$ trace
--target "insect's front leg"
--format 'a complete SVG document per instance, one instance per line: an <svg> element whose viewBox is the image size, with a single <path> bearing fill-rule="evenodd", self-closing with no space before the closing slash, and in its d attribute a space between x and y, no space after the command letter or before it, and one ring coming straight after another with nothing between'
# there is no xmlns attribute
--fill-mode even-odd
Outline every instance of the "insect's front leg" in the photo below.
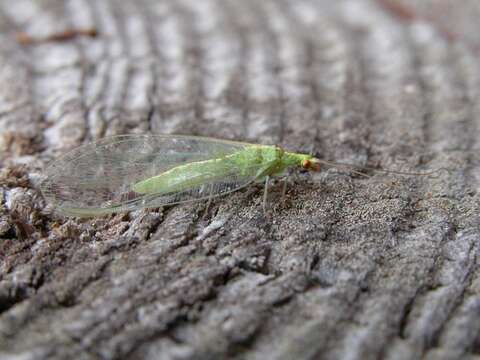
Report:
<svg viewBox="0 0 480 360"><path fill-rule="evenodd" d="M286 169L282 175L281 177L282 185L281 199L282 203L285 203L286 199L287 188L290 181L293 179L294 184L298 178L297 172L293 169Z"/></svg>

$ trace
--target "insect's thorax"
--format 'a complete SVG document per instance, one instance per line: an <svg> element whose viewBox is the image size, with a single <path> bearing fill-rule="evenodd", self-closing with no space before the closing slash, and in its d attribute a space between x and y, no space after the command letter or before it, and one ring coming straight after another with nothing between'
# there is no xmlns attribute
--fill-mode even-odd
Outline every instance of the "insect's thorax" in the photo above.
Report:
<svg viewBox="0 0 480 360"><path fill-rule="evenodd" d="M277 146L257 145L252 145L233 155L233 158L237 166L242 169L244 174L248 173L252 168L261 169L265 175L278 175L284 172L288 167L300 166L302 160L312 157L308 155L285 152L282 148Z"/></svg>
<svg viewBox="0 0 480 360"><path fill-rule="evenodd" d="M266 165L275 161L279 160L283 155L283 151L280 147L273 146L251 145L231 155L230 158L235 161L238 166L242 167L259 166Z"/></svg>

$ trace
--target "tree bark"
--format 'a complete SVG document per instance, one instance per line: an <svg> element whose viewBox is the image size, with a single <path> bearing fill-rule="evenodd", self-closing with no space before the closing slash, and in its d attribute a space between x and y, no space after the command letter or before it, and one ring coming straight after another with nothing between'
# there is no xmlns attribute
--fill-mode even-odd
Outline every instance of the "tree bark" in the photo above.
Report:
<svg viewBox="0 0 480 360"><path fill-rule="evenodd" d="M354 0L345 1L229 0L101 0L0 1L0 359L431 359L480 358L479 179L477 146L480 130L480 8L478 1ZM160 133L189 134L279 145L296 152L313 152L320 158L365 166L417 172L446 168L434 176L404 176L371 172L368 179L340 169L329 169L317 174L300 174L290 180L285 202L281 202L281 183L270 188L267 216L262 211L262 186L256 185L213 201L204 217L204 204L187 204L90 219L68 219L49 211L37 187L47 164L69 149L111 134Z"/></svg>

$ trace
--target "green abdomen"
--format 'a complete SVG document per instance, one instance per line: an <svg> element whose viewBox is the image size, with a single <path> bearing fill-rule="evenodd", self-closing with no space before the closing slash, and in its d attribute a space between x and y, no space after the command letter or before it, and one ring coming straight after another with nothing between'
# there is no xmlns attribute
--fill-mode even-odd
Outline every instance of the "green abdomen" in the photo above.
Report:
<svg viewBox="0 0 480 360"><path fill-rule="evenodd" d="M137 193L144 194L154 193L157 194L163 194L186 190L216 181L220 181L229 177L242 178L249 180L253 180L260 174L270 166L272 171L277 170L277 164L281 158L283 151L277 147L271 146L249 146L245 148L225 157L202 161L197 161L177 166L158 175L139 182L133 185L131 189Z"/></svg>
<svg viewBox="0 0 480 360"><path fill-rule="evenodd" d="M137 183L132 186L132 190L138 193L144 194L151 193L156 193L160 194L181 191L220 179L228 173L231 163L225 159L214 159L210 160L194 162L178 166L162 173L158 175Z"/></svg>

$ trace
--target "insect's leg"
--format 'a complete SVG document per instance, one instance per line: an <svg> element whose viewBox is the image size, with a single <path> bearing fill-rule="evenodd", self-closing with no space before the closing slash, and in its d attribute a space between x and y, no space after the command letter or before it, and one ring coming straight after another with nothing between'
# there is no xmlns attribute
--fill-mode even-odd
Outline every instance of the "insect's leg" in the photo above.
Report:
<svg viewBox="0 0 480 360"><path fill-rule="evenodd" d="M268 193L268 185L269 179L271 174L273 174L272 167L275 163L276 162L272 162L268 164L258 172L256 178L259 179L265 178L265 186L263 198L263 203L262 205L263 209L265 215L266 213L266 205Z"/></svg>
<svg viewBox="0 0 480 360"><path fill-rule="evenodd" d="M269 178L268 174L265 178L265 185L264 190L263 201L262 205L264 214L266 214L266 207L267 203L268 189Z"/></svg>

